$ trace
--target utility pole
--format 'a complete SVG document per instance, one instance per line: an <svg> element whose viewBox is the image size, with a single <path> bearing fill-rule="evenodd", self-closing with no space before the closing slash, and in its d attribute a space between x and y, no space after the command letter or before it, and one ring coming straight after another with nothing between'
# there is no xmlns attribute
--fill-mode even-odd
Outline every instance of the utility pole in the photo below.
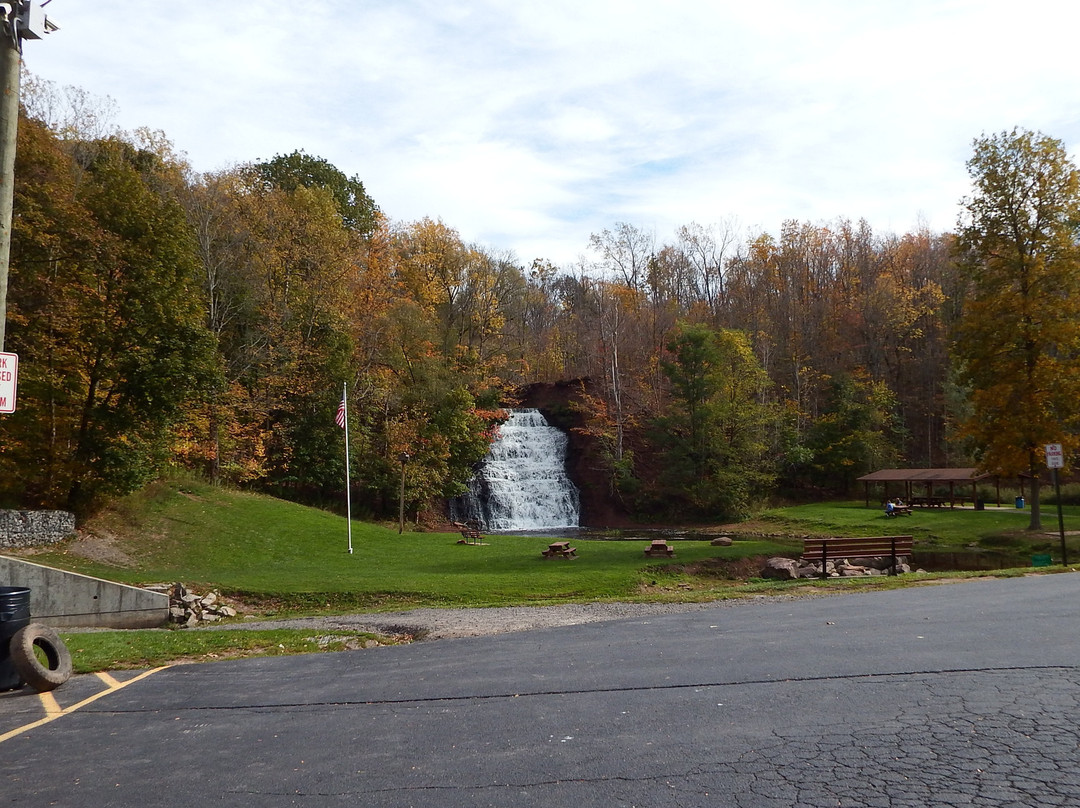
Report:
<svg viewBox="0 0 1080 808"><path fill-rule="evenodd" d="M404 451L399 454L399 461L401 465L400 490L399 497L399 535L403 533L405 514L405 481L406 465L411 456Z"/></svg>
<svg viewBox="0 0 1080 808"><path fill-rule="evenodd" d="M58 28L45 16L44 7L52 0L14 0L14 2L0 2L0 83L0 189L0 353L5 349L7 294L13 214L14 176L20 96L20 78L22 43L25 39L40 39Z"/></svg>

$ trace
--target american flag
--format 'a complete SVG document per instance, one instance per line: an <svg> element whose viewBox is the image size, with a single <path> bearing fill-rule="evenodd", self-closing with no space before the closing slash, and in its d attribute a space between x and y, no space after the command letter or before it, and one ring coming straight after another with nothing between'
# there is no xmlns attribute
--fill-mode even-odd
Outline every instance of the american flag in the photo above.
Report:
<svg viewBox="0 0 1080 808"><path fill-rule="evenodd" d="M335 423L341 428L345 429L346 419L346 399L343 397L339 404L335 418Z"/></svg>

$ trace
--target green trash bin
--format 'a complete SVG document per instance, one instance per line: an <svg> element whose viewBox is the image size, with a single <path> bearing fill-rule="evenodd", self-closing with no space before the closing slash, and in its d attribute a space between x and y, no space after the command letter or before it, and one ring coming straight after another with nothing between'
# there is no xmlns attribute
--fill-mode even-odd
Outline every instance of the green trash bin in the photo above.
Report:
<svg viewBox="0 0 1080 808"><path fill-rule="evenodd" d="M9 650L11 640L15 633L30 623L30 588L3 586L0 590L0 691L16 689L22 685L21 677L11 661Z"/></svg>

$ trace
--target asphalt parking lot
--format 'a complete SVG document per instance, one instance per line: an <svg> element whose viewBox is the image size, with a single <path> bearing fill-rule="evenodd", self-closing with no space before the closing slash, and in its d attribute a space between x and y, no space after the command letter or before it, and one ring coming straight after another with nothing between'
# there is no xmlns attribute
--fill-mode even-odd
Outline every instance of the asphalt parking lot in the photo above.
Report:
<svg viewBox="0 0 1080 808"><path fill-rule="evenodd" d="M55 692L55 705L30 692L0 694L0 804L35 806L171 806L190 803L241 806L737 806L1060 806L1080 804L1080 708L1079 575L1062 574L1005 580L990 580L727 608L334 654L187 665L110 677L76 677Z"/></svg>

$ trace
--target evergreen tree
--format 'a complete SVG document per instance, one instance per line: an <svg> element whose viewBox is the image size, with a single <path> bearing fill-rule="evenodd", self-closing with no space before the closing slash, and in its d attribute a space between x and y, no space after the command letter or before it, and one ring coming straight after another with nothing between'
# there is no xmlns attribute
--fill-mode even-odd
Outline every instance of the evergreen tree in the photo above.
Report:
<svg viewBox="0 0 1080 808"><path fill-rule="evenodd" d="M746 334L729 330L715 330L700 324L683 324L668 344L671 359L662 366L672 386L672 405L667 415L657 419L657 440L663 448L665 492L669 502L687 505L699 516L735 516L744 512L750 503L770 490L774 477L769 438L776 421L774 410L763 402L769 379L755 358Z"/></svg>

